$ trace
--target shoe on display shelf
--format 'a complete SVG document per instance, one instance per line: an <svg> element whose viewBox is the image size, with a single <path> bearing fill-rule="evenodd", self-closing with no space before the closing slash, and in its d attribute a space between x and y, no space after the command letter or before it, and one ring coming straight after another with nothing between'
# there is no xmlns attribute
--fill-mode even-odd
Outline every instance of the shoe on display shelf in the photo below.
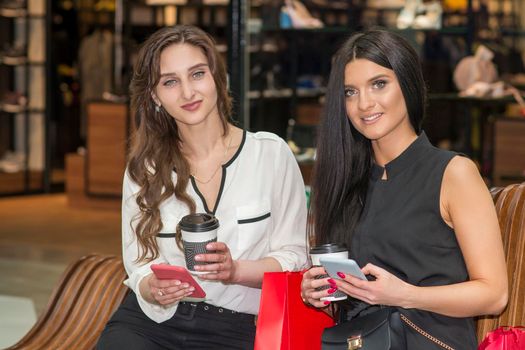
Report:
<svg viewBox="0 0 525 350"><path fill-rule="evenodd" d="M0 160L0 171L7 173L14 173L19 172L25 169L25 157L23 153L18 152L14 152L8 151L4 155Z"/></svg>
<svg viewBox="0 0 525 350"><path fill-rule="evenodd" d="M105 91L104 93L103 91L102 98L106 101L107 101L115 103L127 103L129 98L128 97L128 96L123 94L123 95Z"/></svg>
<svg viewBox="0 0 525 350"><path fill-rule="evenodd" d="M0 62L7 65L21 65L26 63L27 61L26 49L22 46L11 46L7 45L4 50L0 52Z"/></svg>
<svg viewBox="0 0 525 350"><path fill-rule="evenodd" d="M285 0L285 5L281 9L281 28L288 28L292 27L298 29L302 29L321 28L324 26L323 22L318 19L313 17L308 10L300 1L296 0Z"/></svg>
<svg viewBox="0 0 525 350"><path fill-rule="evenodd" d="M322 76L316 75L302 75L298 77L296 85L297 94L300 96L315 96L320 94L324 94L326 90L323 84L323 80Z"/></svg>
<svg viewBox="0 0 525 350"><path fill-rule="evenodd" d="M468 8L468 0L443 0L443 4L446 9L450 11L466 11Z"/></svg>
<svg viewBox="0 0 525 350"><path fill-rule="evenodd" d="M440 1L432 1L423 3L422 0L406 0L406 4L400 12L397 18L397 29L406 29L410 28L417 29L440 29L442 26L442 17L443 9Z"/></svg>
<svg viewBox="0 0 525 350"><path fill-rule="evenodd" d="M6 92L3 97L0 101L0 109L6 112L11 113L16 113L23 112L27 107L28 102L27 97L17 92Z"/></svg>
<svg viewBox="0 0 525 350"><path fill-rule="evenodd" d="M441 3L438 1L433 1L428 3L422 4L418 9L419 14L415 17L412 24L412 28L417 29L441 29L442 25L442 15L443 11Z"/></svg>
<svg viewBox="0 0 525 350"><path fill-rule="evenodd" d="M418 8L422 6L421 0L407 0L405 5L398 15L397 22L397 29L406 29L411 27L413 23L416 16L416 12L418 11Z"/></svg>
<svg viewBox="0 0 525 350"><path fill-rule="evenodd" d="M481 81L477 81L467 88L459 93L459 96L464 97L491 98L502 98L508 96L512 96L518 106L519 115L525 116L525 102L523 97L525 93L519 90L513 86L506 83L502 81L497 81L493 83L489 83Z"/></svg>
<svg viewBox="0 0 525 350"><path fill-rule="evenodd" d="M296 160L298 163L305 162L314 162L316 158L316 149L314 148L306 148L299 153L294 155Z"/></svg>
<svg viewBox="0 0 525 350"><path fill-rule="evenodd" d="M458 90L464 91L476 82L495 83L498 79L498 74L496 66L492 61L494 53L484 45L479 45L474 55L462 58L456 66L453 73L453 80Z"/></svg>
<svg viewBox="0 0 525 350"><path fill-rule="evenodd" d="M26 0L4 0L0 2L0 15L6 17L24 17L27 13L27 5Z"/></svg>

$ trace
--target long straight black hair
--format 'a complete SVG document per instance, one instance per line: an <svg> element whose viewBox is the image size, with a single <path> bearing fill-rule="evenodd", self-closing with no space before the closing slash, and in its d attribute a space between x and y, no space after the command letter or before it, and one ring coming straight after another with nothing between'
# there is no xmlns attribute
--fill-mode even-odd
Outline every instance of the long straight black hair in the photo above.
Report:
<svg viewBox="0 0 525 350"><path fill-rule="evenodd" d="M398 80L406 104L410 122L417 134L420 134L426 102L426 90L418 54L407 41L400 36L385 30L376 29L355 34L346 40L334 56L326 96L326 104L323 117L318 131L317 156L312 185L312 211L314 223L314 244L333 243L343 243L350 247L353 233L361 215L366 197L373 158L371 142L353 127L346 113L344 87L346 65L356 59L366 59L388 69L393 70Z"/></svg>

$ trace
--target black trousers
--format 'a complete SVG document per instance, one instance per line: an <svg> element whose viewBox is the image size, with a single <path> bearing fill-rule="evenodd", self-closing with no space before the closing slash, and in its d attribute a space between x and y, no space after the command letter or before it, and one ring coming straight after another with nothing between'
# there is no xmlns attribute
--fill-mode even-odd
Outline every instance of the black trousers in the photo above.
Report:
<svg viewBox="0 0 525 350"><path fill-rule="evenodd" d="M253 349L255 336L255 315L244 314L202 303L193 303L183 302L179 304L177 311L171 319L161 323L157 323L148 318L141 310L134 293L130 293L114 314L103 331L96 348L98 350L118 350L122 349L131 350L200 349Z"/></svg>

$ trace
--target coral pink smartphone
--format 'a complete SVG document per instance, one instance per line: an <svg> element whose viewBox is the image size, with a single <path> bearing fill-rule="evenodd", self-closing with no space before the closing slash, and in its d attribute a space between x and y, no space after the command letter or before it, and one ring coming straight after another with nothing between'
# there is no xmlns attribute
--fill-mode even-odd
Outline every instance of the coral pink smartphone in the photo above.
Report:
<svg viewBox="0 0 525 350"><path fill-rule="evenodd" d="M178 280L184 283L187 283L195 288L194 292L188 297L186 297L182 300L189 301L203 301L207 295L195 279L191 275L187 269L183 267L164 264L151 264L151 269L158 279L172 279Z"/></svg>

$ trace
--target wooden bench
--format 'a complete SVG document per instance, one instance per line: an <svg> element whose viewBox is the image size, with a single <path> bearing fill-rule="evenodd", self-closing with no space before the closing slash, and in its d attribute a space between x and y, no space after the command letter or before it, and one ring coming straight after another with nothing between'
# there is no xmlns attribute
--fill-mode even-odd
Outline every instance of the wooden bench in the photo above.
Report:
<svg viewBox="0 0 525 350"><path fill-rule="evenodd" d="M489 331L493 330L501 326L520 325L525 325L525 182L520 184L515 184L504 187L493 188L491 192L494 199L500 225L506 259L509 284L509 299L507 307L502 314L496 317L488 317L490 316L479 317L477 321L477 330L478 340L481 341Z"/></svg>
<svg viewBox="0 0 525 350"><path fill-rule="evenodd" d="M114 311L122 302L128 291L127 287L123 284L126 274L121 259L114 256L89 255L82 258L70 265L64 273L45 310L31 330L16 344L8 349L22 349L26 350L33 349L73 350L94 349L101 332Z"/></svg>
<svg viewBox="0 0 525 350"><path fill-rule="evenodd" d="M120 257L89 255L75 262L66 270L47 307L36 324L23 339L9 349L48 349L89 350L93 349L104 326L129 291L123 283L126 276ZM478 340L482 340L486 333L502 325L525 325L525 183L518 185L510 185L504 188L495 188L491 190L497 210L506 255L509 281L509 303L504 312L498 317L480 317L477 321Z"/></svg>

